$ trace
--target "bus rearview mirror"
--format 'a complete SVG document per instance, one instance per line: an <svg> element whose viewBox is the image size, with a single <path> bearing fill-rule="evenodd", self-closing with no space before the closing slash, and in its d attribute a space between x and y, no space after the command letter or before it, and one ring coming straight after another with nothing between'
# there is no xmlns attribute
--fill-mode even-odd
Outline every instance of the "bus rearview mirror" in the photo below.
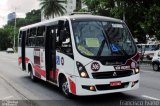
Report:
<svg viewBox="0 0 160 106"><path fill-rule="evenodd" d="M61 30L60 33L60 41L62 42L66 41L67 37L67 34L65 30Z"/></svg>

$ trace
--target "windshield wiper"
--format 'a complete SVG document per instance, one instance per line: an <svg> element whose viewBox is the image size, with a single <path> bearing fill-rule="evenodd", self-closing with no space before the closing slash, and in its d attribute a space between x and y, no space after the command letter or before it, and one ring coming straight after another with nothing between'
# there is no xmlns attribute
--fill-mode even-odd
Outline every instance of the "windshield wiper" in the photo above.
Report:
<svg viewBox="0 0 160 106"><path fill-rule="evenodd" d="M103 50L105 43L105 38L102 42L97 54L97 56L100 56Z"/></svg>

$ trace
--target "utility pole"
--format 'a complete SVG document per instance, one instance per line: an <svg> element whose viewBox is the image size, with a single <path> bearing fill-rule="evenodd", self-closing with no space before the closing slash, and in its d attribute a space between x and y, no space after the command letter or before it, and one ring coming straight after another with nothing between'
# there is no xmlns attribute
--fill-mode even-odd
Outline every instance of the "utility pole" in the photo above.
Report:
<svg viewBox="0 0 160 106"><path fill-rule="evenodd" d="M13 47L15 53L16 50L15 45L16 41L15 43L16 38L15 40L16 32L16 7L15 9L15 17L14 30L14 42Z"/></svg>

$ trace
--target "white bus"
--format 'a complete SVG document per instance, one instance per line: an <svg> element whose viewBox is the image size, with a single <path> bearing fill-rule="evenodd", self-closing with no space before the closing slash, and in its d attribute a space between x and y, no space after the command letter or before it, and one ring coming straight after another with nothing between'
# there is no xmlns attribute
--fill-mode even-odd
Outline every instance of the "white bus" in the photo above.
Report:
<svg viewBox="0 0 160 106"><path fill-rule="evenodd" d="M124 22L120 20L112 18L99 16L87 15L71 15L69 16L65 16L42 22L20 28L19 36L18 59L19 66L25 71L29 73L32 80L34 80L38 78L51 83L59 87L66 96L75 95L83 96L84 95L96 95L117 92L119 92L136 89L139 87L139 65L138 63L139 59L139 55L137 51L136 45L128 28Z"/></svg>

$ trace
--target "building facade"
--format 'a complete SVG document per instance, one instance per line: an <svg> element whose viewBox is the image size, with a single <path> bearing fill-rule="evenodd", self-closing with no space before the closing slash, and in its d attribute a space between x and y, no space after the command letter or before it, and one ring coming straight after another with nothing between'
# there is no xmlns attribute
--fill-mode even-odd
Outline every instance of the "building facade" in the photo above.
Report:
<svg viewBox="0 0 160 106"><path fill-rule="evenodd" d="M16 18L16 12L11 12L13 13L10 13L9 12L7 21L8 23Z"/></svg>

